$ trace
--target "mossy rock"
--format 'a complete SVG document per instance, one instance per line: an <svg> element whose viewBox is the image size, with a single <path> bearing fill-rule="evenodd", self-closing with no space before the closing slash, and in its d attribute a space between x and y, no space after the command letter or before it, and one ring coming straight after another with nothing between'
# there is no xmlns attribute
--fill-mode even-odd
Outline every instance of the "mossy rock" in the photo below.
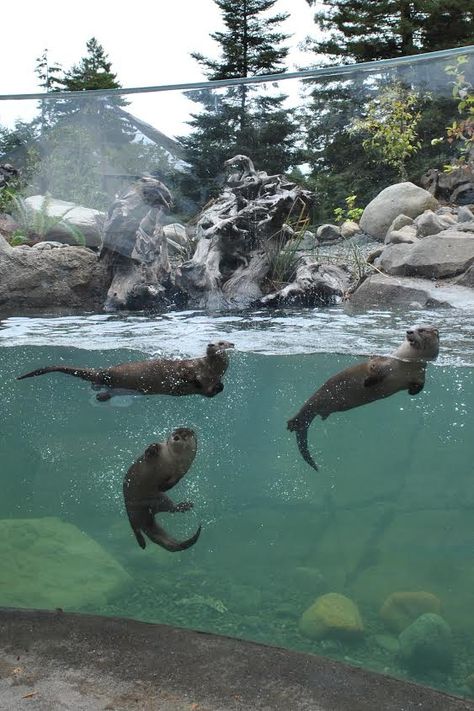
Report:
<svg viewBox="0 0 474 711"><path fill-rule="evenodd" d="M125 585L131 582L130 576L99 544L75 526L54 517L46 517L41 519L6 519L0 520L0 606L6 606L49 609L59 607L68 610L75 610L87 605L99 608Z"/></svg>
<svg viewBox="0 0 474 711"><path fill-rule="evenodd" d="M358 609L355 603L345 596L337 593L329 593L319 597L303 614L300 619L299 628L302 634L313 639L321 639L327 637L355 638L361 635L364 631L363 623Z"/></svg>
<svg viewBox="0 0 474 711"><path fill-rule="evenodd" d="M451 632L449 626L443 618L433 613L426 613L419 617L400 634L399 639L401 656L407 667L414 671L429 673L436 669L443 670L448 670L452 667L453 655Z"/></svg>
<svg viewBox="0 0 474 711"><path fill-rule="evenodd" d="M380 616L389 629L395 632L400 633L420 616L425 613L439 613L441 609L441 602L435 595L429 592L421 591L402 591L398 592L393 592L384 602L380 611Z"/></svg>

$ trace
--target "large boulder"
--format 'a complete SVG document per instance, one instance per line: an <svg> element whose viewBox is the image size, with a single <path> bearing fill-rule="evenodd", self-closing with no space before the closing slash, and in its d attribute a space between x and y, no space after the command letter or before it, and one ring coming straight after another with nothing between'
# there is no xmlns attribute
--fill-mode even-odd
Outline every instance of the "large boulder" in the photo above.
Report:
<svg viewBox="0 0 474 711"><path fill-rule="evenodd" d="M12 248L0 235L0 312L7 313L23 310L40 310L53 309L76 310L94 310L101 309L106 297L110 277L106 268L93 251L83 247L64 246L60 248L42 249L39 244L34 247L21 246Z"/></svg>
<svg viewBox="0 0 474 711"><path fill-rule="evenodd" d="M330 637L337 637L345 639L358 638L364 631L364 626L357 606L350 598L338 593L328 593L317 598L315 602L305 611L300 619L299 626L301 634L314 639L320 639Z"/></svg>
<svg viewBox="0 0 474 711"><path fill-rule="evenodd" d="M396 217L402 214L412 218L416 217L428 209L435 210L439 203L429 192L409 182L404 182L387 187L368 204L363 213L359 224L362 231L378 240L383 241L389 228Z"/></svg>
<svg viewBox="0 0 474 711"><path fill-rule="evenodd" d="M428 279L405 277L395 277L379 274L374 274L365 279L349 298L348 307L360 310L371 308L405 307L414 308L429 308L440 306L474 310L474 291L466 285L435 283ZM474 276L470 278L474 287Z"/></svg>
<svg viewBox="0 0 474 711"><path fill-rule="evenodd" d="M130 576L113 557L95 541L74 525L51 516L39 519L5 519L0 521L0 552L2 563L0 570L0 606L53 609L59 607L66 610L76 610L87 605L101 606L131 582Z"/></svg>
<svg viewBox="0 0 474 711"><path fill-rule="evenodd" d="M44 238L48 240L54 240L73 245L83 242L87 247L97 247L101 245L101 228L106 215L97 210L47 196L38 195L26 198L27 213L30 217L31 227L34 228L35 221L39 219L43 212L52 225L45 230Z"/></svg>
<svg viewBox="0 0 474 711"><path fill-rule="evenodd" d="M413 244L396 244L387 246L376 262L376 266L391 275L418 276L434 279L440 279L455 276L466 271L474 261L474 234L454 229L449 229L438 234L429 236Z"/></svg>

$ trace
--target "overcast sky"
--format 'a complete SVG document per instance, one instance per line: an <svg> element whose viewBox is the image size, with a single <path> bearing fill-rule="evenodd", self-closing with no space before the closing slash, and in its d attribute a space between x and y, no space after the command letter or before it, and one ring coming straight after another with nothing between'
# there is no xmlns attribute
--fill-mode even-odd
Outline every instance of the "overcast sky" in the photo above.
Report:
<svg viewBox="0 0 474 711"><path fill-rule="evenodd" d="M40 91L34 70L37 57L47 48L50 60L68 68L86 53L86 41L94 35L104 47L123 87L147 86L200 81L204 79L200 66L190 56L190 52L197 51L207 56L216 56L218 49L208 33L222 29L221 12L213 0L152 0L133 3L128 0L83 0L73 4L60 0L27 0L12 2L2 2L2 71L0 75L0 94L20 94ZM175 92L171 95L146 95L133 99L128 110L170 135L180 135L189 110L196 106ZM287 43L291 50L287 67L294 71L300 64L311 65L311 57L298 51L297 46L308 34L314 35L313 11L304 0L278 0L273 11L290 12L290 17L282 26L283 31L293 35ZM0 102L0 124L11 124L16 117L32 118L36 102Z"/></svg>

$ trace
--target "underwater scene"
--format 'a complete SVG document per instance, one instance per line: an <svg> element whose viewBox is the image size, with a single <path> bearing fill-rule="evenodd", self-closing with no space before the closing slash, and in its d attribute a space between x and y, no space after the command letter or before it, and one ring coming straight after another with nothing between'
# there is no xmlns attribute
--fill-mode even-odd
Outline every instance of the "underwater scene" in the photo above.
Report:
<svg viewBox="0 0 474 711"><path fill-rule="evenodd" d="M126 617L207 631L319 654L460 694L474 694L474 505L472 423L474 393L471 313L448 310L389 312L382 311L351 315L338 307L272 313L253 312L210 317L199 311L148 317L139 314L16 318L0 321L2 495L0 499L0 606L53 609ZM330 376L373 353L388 354L403 340L405 330L420 322L434 324L440 329L440 354L436 363L428 363L425 388L413 398L405 392L310 424L307 443L320 471L308 467L285 423ZM207 344L221 339L234 343L222 390L214 398L122 395L100 403L89 383L57 372L17 382L18 375L46 366L102 367L127 361L161 357L183 358L203 355ZM173 502L193 501L193 508L176 514L158 513L156 518L170 536L184 541L202 525L199 539L187 550L172 553L149 541L144 551L138 546L126 515L122 487L125 474L151 443L164 441L177 426L195 430L198 452L188 472L169 494Z"/></svg>

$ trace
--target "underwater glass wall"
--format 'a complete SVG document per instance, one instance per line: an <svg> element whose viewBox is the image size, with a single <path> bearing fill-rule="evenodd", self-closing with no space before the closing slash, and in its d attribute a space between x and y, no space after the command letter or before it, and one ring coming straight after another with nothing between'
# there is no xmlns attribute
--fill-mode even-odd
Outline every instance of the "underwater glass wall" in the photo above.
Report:
<svg viewBox="0 0 474 711"><path fill-rule="evenodd" d="M0 98L0 470L0 605L112 615L214 632L323 655L460 694L474 694L474 449L472 431L474 392L474 182L473 115L474 51L472 47L403 59L210 84ZM287 426L310 396L341 370L362 363L361 368L330 383L313 410L302 415L294 432ZM424 354L419 324L439 330L439 356ZM404 341L408 351L391 356Z"/></svg>

